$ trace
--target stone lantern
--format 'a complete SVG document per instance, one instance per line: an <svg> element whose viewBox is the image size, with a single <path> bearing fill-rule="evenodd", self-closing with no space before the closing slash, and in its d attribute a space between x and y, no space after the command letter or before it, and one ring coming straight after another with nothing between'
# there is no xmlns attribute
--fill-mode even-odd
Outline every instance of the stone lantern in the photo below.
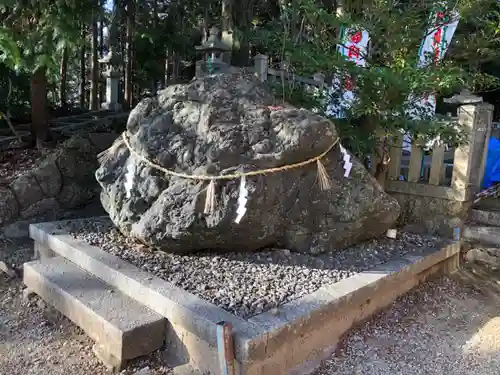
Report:
<svg viewBox="0 0 500 375"><path fill-rule="evenodd" d="M109 53L105 56L97 61L105 66L104 75L106 79L106 101L100 105L102 109L104 109L118 112L122 110L122 107L118 100L119 96L120 76L120 67L123 66L123 60L119 53L118 43L119 25L119 20L122 19L120 12L120 8L115 2L110 23L108 37L104 40Z"/></svg>
<svg viewBox="0 0 500 375"><path fill-rule="evenodd" d="M223 59L223 54L231 50L231 47L224 43L219 36L219 30L215 27L210 28L210 34L206 41L201 46L196 46L196 49L203 52L203 60L197 61L196 68L196 76L199 77L208 74L222 73L228 70L229 66Z"/></svg>
<svg viewBox="0 0 500 375"><path fill-rule="evenodd" d="M472 105L479 104L483 102L483 98L480 96L474 95L470 90L464 89L458 94L456 94L449 98L443 98L443 102L451 107L449 108L455 113L448 112L448 117L452 117L456 116L460 107L464 105Z"/></svg>
<svg viewBox="0 0 500 375"><path fill-rule="evenodd" d="M448 104L454 105L473 104L481 103L483 102L483 98L479 96L473 94L470 90L464 89L458 94L456 94L450 98L445 98L443 101Z"/></svg>

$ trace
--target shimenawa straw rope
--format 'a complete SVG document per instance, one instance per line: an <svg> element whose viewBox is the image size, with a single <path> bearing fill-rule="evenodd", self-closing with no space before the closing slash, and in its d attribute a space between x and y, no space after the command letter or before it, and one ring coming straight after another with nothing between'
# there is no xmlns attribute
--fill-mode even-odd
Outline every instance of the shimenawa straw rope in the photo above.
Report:
<svg viewBox="0 0 500 375"><path fill-rule="evenodd" d="M122 141L125 144L129 151L146 164L152 168L160 171L168 175L175 176L180 178L203 181L210 181L207 189L204 213L208 214L214 211L215 207L215 181L220 180L230 180L254 176L280 172L302 167L316 162L318 171L318 181L321 190L327 190L331 187L331 183L329 177L325 168L320 160L327 155L335 146L340 141L337 137L328 148L320 154L307 160L277 167L245 172L240 172L224 175L192 175L173 171L165 168L151 161L139 153L131 146L125 131L122 135L122 139L109 148L107 152L111 152L119 146ZM97 156L101 159L106 157L106 151Z"/></svg>

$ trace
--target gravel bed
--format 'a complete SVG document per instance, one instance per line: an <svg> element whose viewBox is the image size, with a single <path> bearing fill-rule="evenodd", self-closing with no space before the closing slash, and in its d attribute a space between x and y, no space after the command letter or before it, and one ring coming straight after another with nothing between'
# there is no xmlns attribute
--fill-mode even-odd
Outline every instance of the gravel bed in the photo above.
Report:
<svg viewBox="0 0 500 375"><path fill-rule="evenodd" d="M1 268L6 267L20 275L22 274L22 265L26 262L31 261L33 256L33 242L28 238L18 238L14 239L6 238L0 234L0 262L2 263L0 269L0 276L2 273Z"/></svg>
<svg viewBox="0 0 500 375"><path fill-rule="evenodd" d="M377 315L361 326L350 331L339 346L336 353L311 375L483 375L498 375L500 371L500 324L498 301L479 292L475 287L476 281L468 285L456 281L453 276L424 283L411 292L401 297L387 310Z"/></svg>
<svg viewBox="0 0 500 375"><path fill-rule="evenodd" d="M424 246L436 247L441 240L435 237L400 232L396 240L383 238L363 243L335 253L328 253L316 256L294 253L285 249L269 249L255 253L235 252L230 253L204 252L187 255L171 254L149 248L123 236L107 218L94 218L90 220L70 221L65 228L76 238L119 257L174 284L179 287L223 308L228 311L243 318L247 318L276 307L313 292L325 285L331 284L410 252L418 250Z"/></svg>

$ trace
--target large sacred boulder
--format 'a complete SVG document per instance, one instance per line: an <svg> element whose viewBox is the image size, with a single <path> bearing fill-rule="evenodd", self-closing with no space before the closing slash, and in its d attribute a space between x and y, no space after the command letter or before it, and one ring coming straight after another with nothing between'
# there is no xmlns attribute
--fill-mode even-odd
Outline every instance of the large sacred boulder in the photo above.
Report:
<svg viewBox="0 0 500 375"><path fill-rule="evenodd" d="M394 223L400 212L399 204L384 191L358 160L341 147L334 124L327 119L309 111L278 102L268 90L250 73L239 71L196 79L188 84L171 86L159 93L157 97L143 100L130 114L126 131L102 157L96 176L102 188L101 200L112 221L125 235L166 251L184 253L208 249L236 251L255 251L264 247L277 246L304 253L318 253L339 249L382 234ZM351 165L349 176L344 176ZM214 175L220 178L211 182Z"/></svg>

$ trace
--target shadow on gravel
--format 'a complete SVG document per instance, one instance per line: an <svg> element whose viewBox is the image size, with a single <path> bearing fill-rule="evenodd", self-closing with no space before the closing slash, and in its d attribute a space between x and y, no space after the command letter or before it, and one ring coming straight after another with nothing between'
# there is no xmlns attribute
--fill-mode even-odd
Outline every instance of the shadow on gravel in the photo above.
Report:
<svg viewBox="0 0 500 375"><path fill-rule="evenodd" d="M335 356L325 362L313 375L338 375L342 374L371 375L440 375L444 374L457 375L493 375L499 373L500 359L500 293L500 286L492 284L493 278L486 275L486 270L472 270L468 266L450 276L427 282L406 295L401 297L388 309L378 314L367 322L353 329L343 338Z"/></svg>

